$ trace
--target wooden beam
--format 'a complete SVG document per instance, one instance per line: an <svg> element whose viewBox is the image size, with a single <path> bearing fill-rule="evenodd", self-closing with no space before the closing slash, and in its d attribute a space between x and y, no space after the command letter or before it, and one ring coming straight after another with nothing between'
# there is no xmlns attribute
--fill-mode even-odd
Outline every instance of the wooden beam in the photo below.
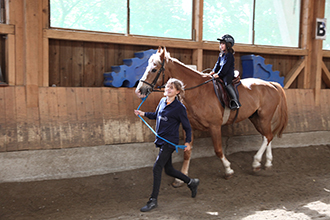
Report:
<svg viewBox="0 0 330 220"><path fill-rule="evenodd" d="M189 49L194 49L211 50L218 51L219 49L218 47L219 43L207 41L197 42L190 40L186 40L172 39L152 37L132 36L133 35L126 36L118 34L103 33L80 31L67 30L59 29L44 29L44 37L52 39L68 40L77 41L85 41L96 42L109 43L122 44L139 45L162 46ZM304 56L308 54L308 51L305 49L285 47L265 46L249 45L239 44L235 44L235 51L240 52L252 53L267 54L287 55L298 56Z"/></svg>
<svg viewBox="0 0 330 220"><path fill-rule="evenodd" d="M14 25L6 24L0 24L0 34L15 34L15 27Z"/></svg>
<svg viewBox="0 0 330 220"><path fill-rule="evenodd" d="M15 36L13 35L8 35L6 41L6 50L5 54L6 58L6 62L7 78L7 83L10 85L15 85L16 80L16 76L15 71L16 73L15 58L15 51L16 53L15 46Z"/></svg>
<svg viewBox="0 0 330 220"><path fill-rule="evenodd" d="M322 54L323 52L323 57L330 58L330 50L323 50L323 51Z"/></svg>
<svg viewBox="0 0 330 220"><path fill-rule="evenodd" d="M41 56L42 63L40 69L42 70L40 75L41 79L39 85L39 86L48 87L49 85L49 39L44 37L43 34L42 30L45 28L49 28L49 0L42 0L41 8L42 14L42 22L39 24L41 25L39 33L41 34L40 38L43 39L42 47Z"/></svg>
<svg viewBox="0 0 330 220"><path fill-rule="evenodd" d="M330 86L330 73L324 62L322 62L322 69L323 71L322 78L325 83L329 88Z"/></svg>
<svg viewBox="0 0 330 220"><path fill-rule="evenodd" d="M193 0L193 40L197 42L202 42L203 38L203 0ZM203 49L199 48L193 50L192 57L192 64L196 65L198 71L202 71L203 67Z"/></svg>
<svg viewBox="0 0 330 220"><path fill-rule="evenodd" d="M324 18L325 4L325 0L317 0L319 1L314 1L314 3L313 16L311 16L312 20L312 24L311 26L312 30L311 32L312 36L311 45L312 45L311 49L310 64L310 88L314 89L315 95L315 105L319 107L320 101L321 92L322 72L322 64L323 60L322 59L323 51L322 49L323 41L315 38L316 32L315 34L316 26L316 19L319 18Z"/></svg>
<svg viewBox="0 0 330 220"><path fill-rule="evenodd" d="M284 82L284 87L285 89L289 88L291 84L292 84L299 74L304 67L305 67L306 61L305 59L301 59L296 62L296 63L292 68L288 74L286 76Z"/></svg>

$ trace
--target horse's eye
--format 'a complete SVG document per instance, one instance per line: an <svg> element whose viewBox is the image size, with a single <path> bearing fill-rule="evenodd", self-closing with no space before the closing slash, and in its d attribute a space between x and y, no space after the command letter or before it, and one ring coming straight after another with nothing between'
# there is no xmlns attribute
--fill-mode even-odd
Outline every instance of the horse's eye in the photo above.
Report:
<svg viewBox="0 0 330 220"><path fill-rule="evenodd" d="M152 69L152 71L153 73L157 71L157 69Z"/></svg>

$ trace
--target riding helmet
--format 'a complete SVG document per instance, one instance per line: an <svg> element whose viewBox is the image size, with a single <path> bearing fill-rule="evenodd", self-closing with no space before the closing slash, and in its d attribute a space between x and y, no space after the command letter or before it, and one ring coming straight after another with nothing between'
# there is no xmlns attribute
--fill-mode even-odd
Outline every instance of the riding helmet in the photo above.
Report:
<svg viewBox="0 0 330 220"><path fill-rule="evenodd" d="M218 39L221 43L223 41L227 43L231 43L231 46L234 46L234 39L231 35L227 34L223 35L221 38L217 38L217 41Z"/></svg>

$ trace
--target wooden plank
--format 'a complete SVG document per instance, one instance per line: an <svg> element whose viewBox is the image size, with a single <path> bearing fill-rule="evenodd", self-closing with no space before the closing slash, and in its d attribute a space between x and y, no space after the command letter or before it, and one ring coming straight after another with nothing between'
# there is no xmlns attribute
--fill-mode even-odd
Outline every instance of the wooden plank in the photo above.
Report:
<svg viewBox="0 0 330 220"><path fill-rule="evenodd" d="M102 99L102 93L101 88L93 88L92 91L92 96L94 112L93 119L94 126L96 130L95 131L95 138L94 145L98 146L99 145L104 145L105 143L104 139L103 126L103 118Z"/></svg>
<svg viewBox="0 0 330 220"><path fill-rule="evenodd" d="M4 111L5 107L5 88L1 88L0 91L0 109L2 110L0 113L0 152L5 152L6 150L6 111Z"/></svg>
<svg viewBox="0 0 330 220"><path fill-rule="evenodd" d="M322 78L325 84L329 87L330 87L330 73L324 62L322 60L322 69L323 71Z"/></svg>
<svg viewBox="0 0 330 220"><path fill-rule="evenodd" d="M110 110L111 120L111 124L110 128L112 136L113 142L113 144L120 143L121 143L120 134L120 122L121 118L119 116L120 112L119 107L119 102L120 94L119 89L116 88L111 90L111 103Z"/></svg>
<svg viewBox="0 0 330 220"><path fill-rule="evenodd" d="M24 14L23 12L24 18L24 45L25 63L25 67L24 76L26 81L26 85L34 85L38 86L38 82L39 74L41 70L39 64L43 62L40 59L39 52L39 48L42 48L42 38L40 38L39 25L39 21L41 18L39 11L39 1L23 1L24 7ZM38 93L28 93L27 95L28 105L29 103L29 99L35 99L38 97L32 96Z"/></svg>
<svg viewBox="0 0 330 220"><path fill-rule="evenodd" d="M6 46L5 51L6 49L6 61L7 79L7 83L10 85L15 85L16 81L16 72L15 59L16 55L15 46L15 36L13 35L7 35Z"/></svg>
<svg viewBox="0 0 330 220"><path fill-rule="evenodd" d="M95 82L95 86L100 87L102 87L104 82L104 77L103 75L105 71L105 51L104 44L98 43L96 44L95 45Z"/></svg>
<svg viewBox="0 0 330 220"><path fill-rule="evenodd" d="M14 85L24 85L25 81L25 54L24 47L25 49L24 34L24 1L9 1L7 5L6 3L8 13L6 13L7 19L7 23L9 23L13 25L15 25L15 49L14 47L15 52L15 56L14 60L15 64L15 68L11 71L15 71L15 77L13 78L15 81Z"/></svg>
<svg viewBox="0 0 330 220"><path fill-rule="evenodd" d="M75 88L76 95L77 115L77 131L80 132L74 135L81 138L77 140L77 145L80 146L87 146L89 135L89 130L87 126L87 118L86 107L85 88Z"/></svg>
<svg viewBox="0 0 330 220"><path fill-rule="evenodd" d="M72 84L71 79L73 78L71 77L72 71L72 50L71 41L61 41L60 44L60 56L59 60L60 70L59 72L60 76L59 75L60 81L60 86L71 86Z"/></svg>
<svg viewBox="0 0 330 220"><path fill-rule="evenodd" d="M106 145L114 143L113 142L113 136L111 133L111 107L112 89L110 88L101 88L102 111L103 117L103 133L104 141Z"/></svg>
<svg viewBox="0 0 330 220"><path fill-rule="evenodd" d="M41 70L42 68L42 75L39 77L42 79L40 83L40 86L46 87L49 86L49 51L49 39L47 38L43 38L42 56L41 58L42 60L42 65Z"/></svg>
<svg viewBox="0 0 330 220"><path fill-rule="evenodd" d="M68 103L67 98L67 92L66 88L62 87L58 87L60 88L56 88L56 94L58 102L58 128L60 136L60 147L63 148L70 146L70 135L71 137L70 131L71 133L68 121L68 117L67 104Z"/></svg>
<svg viewBox="0 0 330 220"><path fill-rule="evenodd" d="M94 121L94 115L93 92L93 88L85 88L85 104L86 110L87 128L87 134L86 144L88 144L88 146L93 146L94 144L97 140L96 135L97 137L97 127Z"/></svg>
<svg viewBox="0 0 330 220"><path fill-rule="evenodd" d="M29 132L26 125L27 112L26 99L26 95L25 88L20 86L16 86L18 87L15 87L15 91L16 99L15 97L16 102L17 122L17 146L18 150L27 150L29 146L25 143L28 143L28 132Z"/></svg>
<svg viewBox="0 0 330 220"><path fill-rule="evenodd" d="M6 131L5 136L6 134L6 151L15 151L18 149L17 146L17 127L16 116L15 87L7 87L6 86L4 95L5 99L5 107L4 109L6 113L6 126L5 124Z"/></svg>
<svg viewBox="0 0 330 220"><path fill-rule="evenodd" d="M144 142L143 126L145 126L141 119L134 114L134 109L137 109L140 104L142 100L137 97L134 91L135 91L135 88L131 90L131 92L133 103L133 109L130 109L128 112L129 116L132 117L133 128L130 130L135 133L135 141L138 142Z"/></svg>
<svg viewBox="0 0 330 220"><path fill-rule="evenodd" d="M27 121L29 133L27 146L29 150L37 149L41 149L44 147L40 145L40 130L39 107L30 106L29 108L28 104L28 100L27 102Z"/></svg>
<svg viewBox="0 0 330 220"><path fill-rule="evenodd" d="M297 61L293 68L290 71L286 76L284 82L284 88L286 89L290 87L290 86L297 77L301 71L305 66L305 59L299 59L301 60Z"/></svg>
<svg viewBox="0 0 330 220"><path fill-rule="evenodd" d="M15 26L11 24L0 24L0 34L13 34L11 35L15 34Z"/></svg>
<svg viewBox="0 0 330 220"><path fill-rule="evenodd" d="M49 43L49 60L51 60L51 62L49 62L49 86L55 85L56 86L60 86L60 41L58 40L50 40Z"/></svg>
<svg viewBox="0 0 330 220"><path fill-rule="evenodd" d="M71 80L73 88L74 87L81 87L82 85L83 77L84 53L84 46L83 48L84 43L79 41L73 41L72 44L72 80Z"/></svg>
<svg viewBox="0 0 330 220"><path fill-rule="evenodd" d="M330 94L330 90L328 89L323 89L325 90L321 90L321 102L322 104L320 106L320 115L322 123L322 130L329 131L330 129L330 98L329 100Z"/></svg>
<svg viewBox="0 0 330 220"><path fill-rule="evenodd" d="M96 44L89 42L88 42L84 44L84 66L83 85L85 87L90 87L95 86L95 50L94 45Z"/></svg>
<svg viewBox="0 0 330 220"><path fill-rule="evenodd" d="M59 113L58 109L59 103L57 98L57 94L58 88L54 87L49 87L48 90L48 101L50 125L51 134L51 138L52 144L51 148L61 148L60 136L59 119Z"/></svg>
<svg viewBox="0 0 330 220"><path fill-rule="evenodd" d="M77 111L76 92L76 88L65 88L66 90L67 110L67 116L69 129L69 133L70 143L68 147L71 147L82 146L78 144L82 143L81 142L81 133L80 129L81 127L79 122L78 121Z"/></svg>
<svg viewBox="0 0 330 220"><path fill-rule="evenodd" d="M39 91L39 108L40 128L40 145L41 145L43 149L51 149L53 144L52 140L53 140L52 128L51 117L50 119L49 108L50 108L48 103L52 101L49 97L49 93L50 91L48 87L44 87L46 88L40 88Z"/></svg>

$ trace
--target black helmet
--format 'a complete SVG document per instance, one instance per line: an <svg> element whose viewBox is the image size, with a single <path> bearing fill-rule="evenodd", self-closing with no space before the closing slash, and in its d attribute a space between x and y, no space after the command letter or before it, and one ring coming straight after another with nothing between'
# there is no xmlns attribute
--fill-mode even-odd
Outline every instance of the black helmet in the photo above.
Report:
<svg viewBox="0 0 330 220"><path fill-rule="evenodd" d="M223 35L221 38L217 38L217 40L221 41L219 42L223 41L227 43L231 43L231 46L234 46L234 39L231 35L227 34Z"/></svg>

